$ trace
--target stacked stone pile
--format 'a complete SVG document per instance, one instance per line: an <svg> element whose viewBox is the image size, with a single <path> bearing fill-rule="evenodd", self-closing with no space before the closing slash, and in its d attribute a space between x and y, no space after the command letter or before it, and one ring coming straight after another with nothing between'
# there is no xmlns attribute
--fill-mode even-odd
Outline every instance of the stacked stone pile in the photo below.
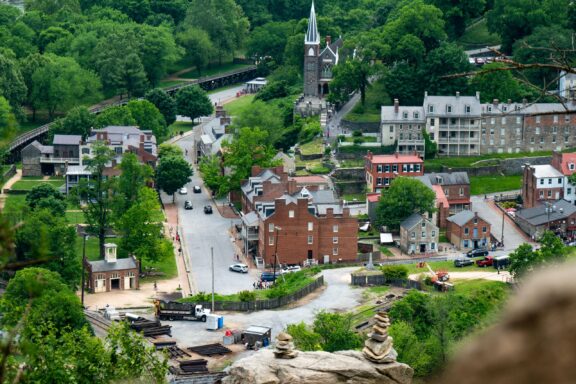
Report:
<svg viewBox="0 0 576 384"><path fill-rule="evenodd" d="M385 312L378 312L375 316L375 323L372 329L374 331L368 335L369 337L365 342L365 346L362 351L366 359L372 362L381 364L384 363L391 363L396 361L397 353L393 348L393 339L388 334L388 327L390 326L390 322L388 316Z"/></svg>
<svg viewBox="0 0 576 384"><path fill-rule="evenodd" d="M276 340L274 354L276 358L287 359L291 359L296 357L298 353L294 348L294 345L292 341L292 336L286 333L282 332L277 336Z"/></svg>

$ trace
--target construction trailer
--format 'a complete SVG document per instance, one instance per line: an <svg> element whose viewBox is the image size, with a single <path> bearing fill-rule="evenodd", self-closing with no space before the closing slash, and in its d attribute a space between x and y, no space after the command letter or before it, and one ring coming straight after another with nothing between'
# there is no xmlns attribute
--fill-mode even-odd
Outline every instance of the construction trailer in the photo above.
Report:
<svg viewBox="0 0 576 384"><path fill-rule="evenodd" d="M243 331L241 335L241 342L246 345L247 349L253 349L257 350L261 347L265 347L269 345L271 341L271 328L262 326L251 326Z"/></svg>

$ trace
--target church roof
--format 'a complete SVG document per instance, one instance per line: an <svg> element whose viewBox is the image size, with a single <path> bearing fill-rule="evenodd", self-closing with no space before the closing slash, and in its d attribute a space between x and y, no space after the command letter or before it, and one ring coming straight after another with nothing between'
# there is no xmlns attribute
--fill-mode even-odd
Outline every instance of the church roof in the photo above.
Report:
<svg viewBox="0 0 576 384"><path fill-rule="evenodd" d="M315 13L314 2L312 2L309 20L308 23L308 29L305 38L305 44L320 44L320 38L317 27L316 17Z"/></svg>

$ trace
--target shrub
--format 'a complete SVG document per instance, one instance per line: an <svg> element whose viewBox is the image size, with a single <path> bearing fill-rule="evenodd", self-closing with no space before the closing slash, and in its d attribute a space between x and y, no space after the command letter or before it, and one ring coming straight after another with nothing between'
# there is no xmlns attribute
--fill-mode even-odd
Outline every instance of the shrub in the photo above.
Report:
<svg viewBox="0 0 576 384"><path fill-rule="evenodd" d="M330 173L330 169L326 167L320 166L309 169L311 170L308 171L313 174L326 174Z"/></svg>
<svg viewBox="0 0 576 384"><path fill-rule="evenodd" d="M256 293L253 291L243 290L238 293L239 300L242 302L251 302L256 300Z"/></svg>
<svg viewBox="0 0 576 384"><path fill-rule="evenodd" d="M353 143L356 145L359 145L363 143L364 141L365 140L361 137L357 137L353 139Z"/></svg>
<svg viewBox="0 0 576 384"><path fill-rule="evenodd" d="M362 132L358 130L357 131L353 131L352 136L355 137L362 137Z"/></svg>
<svg viewBox="0 0 576 384"><path fill-rule="evenodd" d="M406 266L402 265L391 265L387 266L383 266L381 269L383 273L387 280L404 280L408 278L408 269Z"/></svg>

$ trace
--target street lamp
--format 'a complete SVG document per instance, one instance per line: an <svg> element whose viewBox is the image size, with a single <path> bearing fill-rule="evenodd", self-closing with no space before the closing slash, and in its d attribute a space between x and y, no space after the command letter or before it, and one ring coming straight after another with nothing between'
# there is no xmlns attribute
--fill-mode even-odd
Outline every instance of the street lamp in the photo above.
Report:
<svg viewBox="0 0 576 384"><path fill-rule="evenodd" d="M556 210L556 206L548 202L545 202L546 209L547 215L547 227L549 231L550 229L550 216L551 212L555 212Z"/></svg>
<svg viewBox="0 0 576 384"><path fill-rule="evenodd" d="M86 241L88 237L88 235L85 231L83 234L83 248L82 265L81 286L81 304L84 309L84 300L85 280L85 275L86 255Z"/></svg>

